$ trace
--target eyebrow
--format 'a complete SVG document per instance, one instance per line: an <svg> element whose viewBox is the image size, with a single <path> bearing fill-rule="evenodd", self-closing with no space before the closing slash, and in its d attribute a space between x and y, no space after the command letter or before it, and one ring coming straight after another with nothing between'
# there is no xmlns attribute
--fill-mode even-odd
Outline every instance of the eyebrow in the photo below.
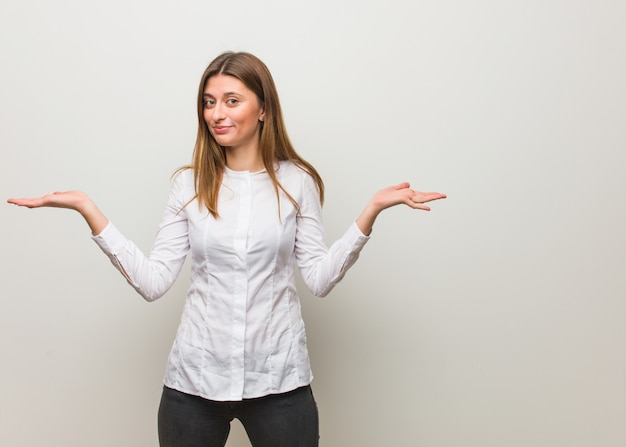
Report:
<svg viewBox="0 0 626 447"><path fill-rule="evenodd" d="M243 96L239 93L235 92L226 92L222 95L225 96ZM214 95L205 92L204 94L203 92L203 97L214 97Z"/></svg>

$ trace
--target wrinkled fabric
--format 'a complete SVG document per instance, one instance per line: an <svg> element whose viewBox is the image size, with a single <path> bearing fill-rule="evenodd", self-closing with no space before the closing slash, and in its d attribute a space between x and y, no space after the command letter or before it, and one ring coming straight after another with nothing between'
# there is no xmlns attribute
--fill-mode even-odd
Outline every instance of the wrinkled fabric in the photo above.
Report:
<svg viewBox="0 0 626 447"><path fill-rule="evenodd" d="M326 296L356 261L368 239L353 222L343 236L329 247L325 244L318 189L311 176L290 162L281 162L276 172L278 180L300 206L299 213L282 191L279 202L269 175L264 171L252 173L226 169L219 195L217 220L194 200L193 172L186 169L175 176L167 204L150 255L146 256L111 223L99 235L92 237L134 289L149 302L160 297L174 284L189 251L192 257L190 284L179 327L168 361L164 385L180 391L213 400L232 401L286 392L310 384L312 376L306 344L306 336L295 279L296 265L308 289L316 296Z"/></svg>

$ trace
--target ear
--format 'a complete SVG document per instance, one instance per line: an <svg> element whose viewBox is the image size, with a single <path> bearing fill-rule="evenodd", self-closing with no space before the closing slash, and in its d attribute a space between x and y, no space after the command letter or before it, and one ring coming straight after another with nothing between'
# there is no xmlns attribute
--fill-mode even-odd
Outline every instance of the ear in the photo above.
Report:
<svg viewBox="0 0 626 447"><path fill-rule="evenodd" d="M265 117L265 107L263 106L261 110L260 116L259 117L259 121L262 122L264 121Z"/></svg>

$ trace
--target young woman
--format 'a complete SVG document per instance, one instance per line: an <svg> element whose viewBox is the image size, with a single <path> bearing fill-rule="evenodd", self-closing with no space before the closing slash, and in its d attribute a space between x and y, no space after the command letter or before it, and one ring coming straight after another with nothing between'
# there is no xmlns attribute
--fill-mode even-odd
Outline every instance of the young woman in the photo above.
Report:
<svg viewBox="0 0 626 447"><path fill-rule="evenodd" d="M116 229L88 196L78 190L51 194L39 198L9 199L9 203L29 207L59 207L77 210L87 221L94 239L135 290L149 301L159 298L174 284L189 251L192 257L191 282L177 335L168 362L158 420L160 445L166 447L225 446L232 418L240 418L254 447L317 446L319 438L317 408L309 385L312 379L299 300L295 284L295 268L299 268L306 286L317 296L326 296L356 261L380 211L402 203L414 209L429 210L425 203L446 197L442 194L417 192L404 183L378 191L342 237L329 247L324 244L321 209L325 187L317 171L296 153L287 136L275 84L266 66L252 54L227 52L218 57L206 68L200 83L198 97L198 132L192 164L175 173L168 203L151 252L148 258Z"/></svg>

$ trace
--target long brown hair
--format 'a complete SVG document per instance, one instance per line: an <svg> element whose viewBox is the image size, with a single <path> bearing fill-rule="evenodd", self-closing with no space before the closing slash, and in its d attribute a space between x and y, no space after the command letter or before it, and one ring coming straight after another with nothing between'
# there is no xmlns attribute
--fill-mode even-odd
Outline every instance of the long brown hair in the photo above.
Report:
<svg viewBox="0 0 626 447"><path fill-rule="evenodd" d="M288 137L283 119L278 94L272 76L265 64L254 55L244 52L225 52L212 61L205 70L200 81L197 101L198 131L191 165L180 169L193 169L196 195L199 205L204 205L215 218L219 217L217 206L219 191L226 163L225 149L217 143L211 134L204 119L204 103L203 96L207 81L213 76L221 74L235 77L256 94L260 104L265 110L264 120L261 124L259 147L261 157L265 168L272 181L278 201L280 199L279 190L283 191L295 207L299 210L299 205L277 180L275 169L278 161L290 161L310 175L318 186L321 202L324 198L324 184L317 170L296 152Z"/></svg>

